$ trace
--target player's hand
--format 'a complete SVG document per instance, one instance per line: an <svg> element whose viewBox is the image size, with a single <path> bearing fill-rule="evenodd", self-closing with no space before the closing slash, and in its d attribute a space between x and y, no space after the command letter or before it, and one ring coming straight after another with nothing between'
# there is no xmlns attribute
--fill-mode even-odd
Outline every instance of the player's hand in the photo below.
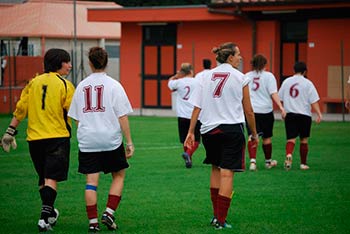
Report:
<svg viewBox="0 0 350 234"><path fill-rule="evenodd" d="M259 136L257 133L255 136L251 135L249 137L252 143L252 147L255 148L258 146L259 140Z"/></svg>
<svg viewBox="0 0 350 234"><path fill-rule="evenodd" d="M135 149L134 150L134 146L131 142L130 144L126 144L126 157L127 159L131 158L133 154Z"/></svg>
<svg viewBox="0 0 350 234"><path fill-rule="evenodd" d="M10 152L10 148L16 149L17 148L17 144L15 138L16 133L17 135L17 131L15 127L9 126L2 138L1 141L2 147L5 152Z"/></svg>
<svg viewBox="0 0 350 234"><path fill-rule="evenodd" d="M188 133L184 143L184 146L190 149L192 149L193 146L195 141L195 138L193 133Z"/></svg>

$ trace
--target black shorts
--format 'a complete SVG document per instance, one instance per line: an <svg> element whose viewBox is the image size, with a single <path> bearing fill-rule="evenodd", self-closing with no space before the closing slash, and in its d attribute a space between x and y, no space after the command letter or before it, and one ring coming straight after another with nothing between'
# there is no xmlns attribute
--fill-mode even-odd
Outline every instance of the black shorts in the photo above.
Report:
<svg viewBox="0 0 350 234"><path fill-rule="evenodd" d="M111 151L93 152L81 152L79 149L79 165L78 172L84 174L90 174L97 173L103 171L105 174L113 172L117 172L121 170L130 167L126 159L125 152L123 144L116 149Z"/></svg>
<svg viewBox="0 0 350 234"><path fill-rule="evenodd" d="M269 138L273 136L274 117L273 111L269 113L255 113L255 120L257 132L262 138ZM248 125L246 123L248 135L251 135L251 131Z"/></svg>
<svg viewBox="0 0 350 234"><path fill-rule="evenodd" d="M52 139L46 139L42 140L28 141L30 154L36 171L39 177L38 186L44 185L44 179L52 179L58 182L67 180L68 174L69 165L70 145L70 138L54 138Z"/></svg>
<svg viewBox="0 0 350 234"><path fill-rule="evenodd" d="M302 138L306 138L310 136L311 126L312 122L312 118L310 116L299 114L291 113L287 113L285 120L285 127L287 139L293 139L298 137Z"/></svg>
<svg viewBox="0 0 350 234"><path fill-rule="evenodd" d="M234 170L232 171L240 172L245 170L245 142L244 129L243 124L223 124L206 133L202 135L203 144L206 150L206 157L203 163L206 164L211 164L219 167L225 169Z"/></svg>
<svg viewBox="0 0 350 234"><path fill-rule="evenodd" d="M184 143L187 136L190 124L190 119L182 118L178 117L178 129L180 141L182 143ZM200 121L197 121L195 128L195 132L194 133L196 142L200 142L200 129L201 125Z"/></svg>

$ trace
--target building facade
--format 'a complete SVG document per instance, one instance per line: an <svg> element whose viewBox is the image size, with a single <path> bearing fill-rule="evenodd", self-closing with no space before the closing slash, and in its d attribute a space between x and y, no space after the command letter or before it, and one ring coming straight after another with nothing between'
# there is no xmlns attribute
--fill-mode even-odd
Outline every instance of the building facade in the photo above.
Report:
<svg viewBox="0 0 350 234"><path fill-rule="evenodd" d="M308 66L308 77L315 85L321 97L321 105L323 112L343 112L344 88L350 74L350 31L346 29L350 21L350 2L335 0L331 1L313 0L307 1L291 0L287 1L279 0L229 0L225 1L214 1L207 5L160 7L135 7L108 9L88 9L88 20L92 22L121 22L120 59L120 79L127 91L133 107L143 109L151 108L166 109L171 108L171 93L167 87L167 79L176 72L182 62L189 62L193 64L196 72L202 70L202 58L210 58L215 65L215 59L211 51L213 47L228 41L235 42L240 48L243 58L243 62L240 68L242 72L250 71L250 60L254 54L259 53L264 54L268 59L268 68L275 76L279 86L287 76L293 75L293 66L296 61L305 61Z"/></svg>

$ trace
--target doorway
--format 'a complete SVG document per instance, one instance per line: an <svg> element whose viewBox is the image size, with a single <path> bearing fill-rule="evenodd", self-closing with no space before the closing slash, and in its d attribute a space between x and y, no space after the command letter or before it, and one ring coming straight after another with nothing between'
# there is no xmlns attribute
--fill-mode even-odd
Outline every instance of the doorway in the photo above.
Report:
<svg viewBox="0 0 350 234"><path fill-rule="evenodd" d="M177 24L162 24L160 25L143 25L142 46L142 62L141 60L142 68L141 67L142 75L142 107L147 108L171 108L171 92L167 85L169 77L176 73L176 50Z"/></svg>
<svg viewBox="0 0 350 234"><path fill-rule="evenodd" d="M301 61L306 62L307 54L307 27L308 29L307 21L299 21L291 22L281 22L281 58L280 69L281 73L280 78L280 84L288 77L292 76L294 73L293 67L296 61Z"/></svg>

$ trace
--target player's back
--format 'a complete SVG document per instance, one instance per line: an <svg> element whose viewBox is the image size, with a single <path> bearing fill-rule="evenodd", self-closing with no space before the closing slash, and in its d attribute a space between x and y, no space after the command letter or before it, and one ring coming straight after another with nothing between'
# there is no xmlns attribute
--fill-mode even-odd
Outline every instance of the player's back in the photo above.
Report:
<svg viewBox="0 0 350 234"><path fill-rule="evenodd" d="M38 76L31 80L28 87L28 96L27 100L28 110L28 119L27 140L36 140L53 138L68 137L70 136L70 122L67 118L67 114L72 95L74 91L74 88L70 82L59 75L59 73L51 72L49 73L45 73Z"/></svg>

